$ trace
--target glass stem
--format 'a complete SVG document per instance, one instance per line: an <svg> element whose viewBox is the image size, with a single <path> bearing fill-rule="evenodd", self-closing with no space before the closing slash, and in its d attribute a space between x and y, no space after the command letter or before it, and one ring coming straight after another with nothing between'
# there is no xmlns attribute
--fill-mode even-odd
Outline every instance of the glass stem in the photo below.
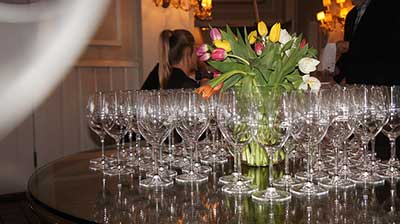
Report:
<svg viewBox="0 0 400 224"><path fill-rule="evenodd" d="M159 146L159 161L161 164L162 166L163 162L163 143L160 143Z"/></svg>
<svg viewBox="0 0 400 224"><path fill-rule="evenodd" d="M215 155L216 153L216 130L212 130L211 132L212 138L212 155Z"/></svg>
<svg viewBox="0 0 400 224"><path fill-rule="evenodd" d="M396 139L390 139L390 158L388 163L389 163L390 170L391 170L396 159Z"/></svg>
<svg viewBox="0 0 400 224"><path fill-rule="evenodd" d="M141 156L141 150L140 146L141 136L139 133L136 133L135 142L135 146L137 154L137 157L139 165L139 167L142 159Z"/></svg>
<svg viewBox="0 0 400 224"><path fill-rule="evenodd" d="M268 148L267 153L269 156L269 160L268 162L269 166L268 170L269 172L268 179L269 181L268 186L271 187L272 187L273 177L273 163L274 151L270 149L269 150Z"/></svg>
<svg viewBox="0 0 400 224"><path fill-rule="evenodd" d="M120 153L120 140L119 138L116 142L117 150L117 163L118 169L121 169Z"/></svg>
<svg viewBox="0 0 400 224"><path fill-rule="evenodd" d="M129 131L128 135L129 139L129 150L130 156L129 154L131 160L133 156L133 154L132 139L133 135L132 131Z"/></svg>
<svg viewBox="0 0 400 224"><path fill-rule="evenodd" d="M307 182L311 183L312 182L311 167L311 144L307 144L307 147L306 147L308 151L307 152Z"/></svg>
<svg viewBox="0 0 400 224"><path fill-rule="evenodd" d="M367 168L368 162L367 163L368 158L368 153L367 149L368 147L368 143L363 143L363 155L364 159L363 164L365 173L366 172L368 172L368 166Z"/></svg>
<svg viewBox="0 0 400 224"><path fill-rule="evenodd" d="M235 164L234 168L234 172L235 172L239 175L243 174L242 173L241 166L241 156L240 149L239 151L236 147L235 152L235 156L234 160L235 158L234 164Z"/></svg>
<svg viewBox="0 0 400 224"><path fill-rule="evenodd" d="M152 146L152 154L154 166L154 169L153 167L155 175L159 174L158 173L159 168L158 164L157 155L156 157L157 152L156 154L157 147L155 146L156 145ZM161 145L159 145L159 148L161 148Z"/></svg>
<svg viewBox="0 0 400 224"><path fill-rule="evenodd" d="M337 144L337 142L334 143L335 147L334 145L335 157L334 173L335 178L336 177L338 176L339 158L339 148Z"/></svg>
<svg viewBox="0 0 400 224"><path fill-rule="evenodd" d="M290 150L286 149L287 150L283 150L285 151L284 164L284 174L285 176L287 175L288 177L289 173L289 154Z"/></svg>
<svg viewBox="0 0 400 224"><path fill-rule="evenodd" d="M375 138L372 138L371 141L371 157L372 165L375 166L376 159L375 154Z"/></svg>
<svg viewBox="0 0 400 224"><path fill-rule="evenodd" d="M101 157L104 162L105 159L105 154L104 143L105 141L104 136L102 136L100 137L101 147Z"/></svg>
<svg viewBox="0 0 400 224"><path fill-rule="evenodd" d="M194 150L192 146L187 147L189 148L189 152L190 162L190 171L193 171L193 150Z"/></svg>

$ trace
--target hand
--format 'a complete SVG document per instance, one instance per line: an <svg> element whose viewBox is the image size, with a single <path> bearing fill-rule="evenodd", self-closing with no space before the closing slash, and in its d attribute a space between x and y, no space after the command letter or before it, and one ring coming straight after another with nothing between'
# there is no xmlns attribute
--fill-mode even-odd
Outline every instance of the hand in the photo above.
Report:
<svg viewBox="0 0 400 224"><path fill-rule="evenodd" d="M346 53L349 49L349 41L338 41L337 43L336 41L337 54L342 55L340 54Z"/></svg>

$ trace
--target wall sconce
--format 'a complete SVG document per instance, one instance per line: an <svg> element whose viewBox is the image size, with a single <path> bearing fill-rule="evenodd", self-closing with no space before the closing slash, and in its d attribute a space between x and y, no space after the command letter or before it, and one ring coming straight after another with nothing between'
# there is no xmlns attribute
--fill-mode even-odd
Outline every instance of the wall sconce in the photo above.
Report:
<svg viewBox="0 0 400 224"><path fill-rule="evenodd" d="M212 16L212 0L153 0L153 1L156 6L160 6L164 8L168 8L170 6L175 7L173 8L181 9L185 11L188 11L193 8L194 16L201 20L207 20L212 19L211 14Z"/></svg>
<svg viewBox="0 0 400 224"><path fill-rule="evenodd" d="M317 21L321 22L320 23L320 27L326 32L339 31L343 32L344 30L344 25L346 16L351 9L352 7L351 1L349 0L336 0L336 2L332 2L331 0L322 0L322 3L325 8L324 10L317 13L316 15ZM346 7L343 6L346 4L346 1L348 2Z"/></svg>

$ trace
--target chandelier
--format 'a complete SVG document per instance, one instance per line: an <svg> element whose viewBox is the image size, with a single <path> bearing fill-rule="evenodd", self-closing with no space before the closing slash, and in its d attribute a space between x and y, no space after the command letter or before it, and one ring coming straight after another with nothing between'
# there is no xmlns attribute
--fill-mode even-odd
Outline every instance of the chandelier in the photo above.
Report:
<svg viewBox="0 0 400 224"><path fill-rule="evenodd" d="M331 0L322 0L323 5L325 9L321 11L316 14L317 19L320 23L320 26L324 31L329 32L338 31L342 32L344 31L344 27L345 19L348 13L352 8L353 6L349 0L336 0L336 2L332 2Z"/></svg>
<svg viewBox="0 0 400 224"><path fill-rule="evenodd" d="M190 11L188 10L193 9L194 16L201 20L208 20L212 19L211 14L212 16L212 0L153 0L156 6L160 6L164 8L168 8L170 6L175 7L173 8L181 9L185 11Z"/></svg>

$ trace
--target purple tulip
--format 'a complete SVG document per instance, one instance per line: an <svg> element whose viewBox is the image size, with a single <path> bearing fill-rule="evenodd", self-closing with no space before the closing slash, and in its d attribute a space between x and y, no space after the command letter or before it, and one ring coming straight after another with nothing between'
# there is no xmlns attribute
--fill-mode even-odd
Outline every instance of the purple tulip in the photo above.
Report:
<svg viewBox="0 0 400 224"><path fill-rule="evenodd" d="M197 56L200 57L206 53L208 52L209 48L207 44L201 44L198 48L196 52Z"/></svg>
<svg viewBox="0 0 400 224"><path fill-rule="evenodd" d="M227 56L226 51L222 48L217 48L213 50L211 57L213 60L220 61L224 60Z"/></svg>
<svg viewBox="0 0 400 224"><path fill-rule="evenodd" d="M264 48L264 45L260 42L255 43L255 46L254 46L256 54L259 55L261 55Z"/></svg>
<svg viewBox="0 0 400 224"><path fill-rule="evenodd" d="M212 28L210 32L210 36L212 41L219 40L223 39L222 38L221 34L219 30L220 29L214 28Z"/></svg>
<svg viewBox="0 0 400 224"><path fill-rule="evenodd" d="M204 61L202 62L209 60L211 56L210 53L205 53L199 57L200 61Z"/></svg>

